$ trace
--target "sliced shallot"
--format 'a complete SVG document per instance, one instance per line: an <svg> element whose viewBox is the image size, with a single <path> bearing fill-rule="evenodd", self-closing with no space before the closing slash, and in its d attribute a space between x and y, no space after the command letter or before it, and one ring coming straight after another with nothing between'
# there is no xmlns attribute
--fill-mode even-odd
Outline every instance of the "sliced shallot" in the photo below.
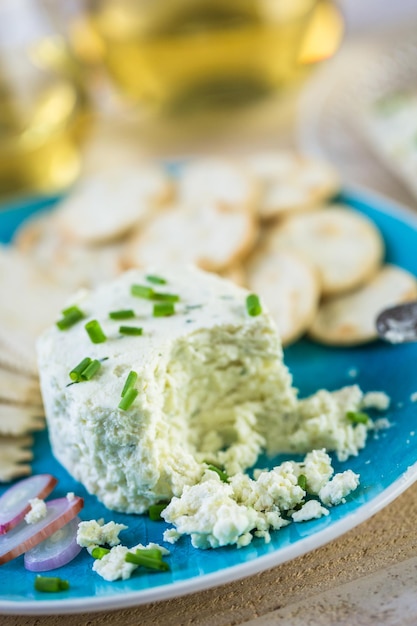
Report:
<svg viewBox="0 0 417 626"><path fill-rule="evenodd" d="M55 569L67 564L71 561L78 555L82 548L78 545L76 540L78 527L80 519L77 516L46 539L38 544L33 548L25 553L24 558L24 564L26 569L34 572L42 572Z"/></svg>
<svg viewBox="0 0 417 626"><path fill-rule="evenodd" d="M36 498L42 499L51 493L57 483L57 479L49 474L38 474L22 480L10 487L0 498L0 535L6 533L19 524L31 507L29 500Z"/></svg>
<svg viewBox="0 0 417 626"><path fill-rule="evenodd" d="M28 524L24 521L10 531L6 534L0 536L0 564L3 564L17 557L31 549L49 537L75 517L81 509L83 505L83 499L76 496L70 500L65 497L46 502L47 509L47 513L45 517L34 524Z"/></svg>

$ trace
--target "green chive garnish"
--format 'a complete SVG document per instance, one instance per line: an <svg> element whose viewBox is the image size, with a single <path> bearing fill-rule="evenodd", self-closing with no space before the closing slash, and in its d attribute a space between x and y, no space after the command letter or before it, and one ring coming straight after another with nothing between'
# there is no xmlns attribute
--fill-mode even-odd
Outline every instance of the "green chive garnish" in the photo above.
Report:
<svg viewBox="0 0 417 626"><path fill-rule="evenodd" d="M97 360L92 360L88 365L81 373L81 380L90 380L98 371L101 367L101 363Z"/></svg>
<svg viewBox="0 0 417 626"><path fill-rule="evenodd" d="M56 322L57 327L61 330L66 330L72 326L85 317L84 313L76 306L72 306L67 308L62 311L63 318Z"/></svg>
<svg viewBox="0 0 417 626"><path fill-rule="evenodd" d="M161 302L159 303L155 303L153 309L153 316L156 317L161 317L173 315L175 312L174 302Z"/></svg>
<svg viewBox="0 0 417 626"><path fill-rule="evenodd" d="M118 406L118 408L125 411L129 409L138 395L138 390L134 388L129 388L125 393L120 402Z"/></svg>
<svg viewBox="0 0 417 626"><path fill-rule="evenodd" d="M147 275L146 278L147 281L154 284L166 284L167 282L165 279L156 275Z"/></svg>
<svg viewBox="0 0 417 626"><path fill-rule="evenodd" d="M109 553L110 551L109 549L98 546L96 546L91 552L91 556L95 559L102 559L105 555Z"/></svg>
<svg viewBox="0 0 417 626"><path fill-rule="evenodd" d="M368 423L369 419L369 417L366 413L358 411L359 412L350 411L346 413L346 415L347 419L353 423L358 424L364 424Z"/></svg>
<svg viewBox="0 0 417 626"><path fill-rule="evenodd" d="M69 582L58 577L49 577L37 575L34 582L34 586L37 591L48 592L57 592L69 589Z"/></svg>
<svg viewBox="0 0 417 626"><path fill-rule="evenodd" d="M132 318L135 316L135 312L131 309L126 309L128 310L123 310L113 311L109 313L109 317L112 319L117 320Z"/></svg>
<svg viewBox="0 0 417 626"><path fill-rule="evenodd" d="M250 316L257 316L262 313L262 308L260 303L259 298L256 294L251 294L247 296L246 301L246 305L247 311Z"/></svg>
<svg viewBox="0 0 417 626"><path fill-rule="evenodd" d="M142 335L143 330L141 327L129 326L124 326L124 325L119 327L119 333L126 335L128 335L137 336Z"/></svg>
<svg viewBox="0 0 417 626"><path fill-rule="evenodd" d="M91 341L96 344L105 342L107 338L102 329L98 321L96 320L91 320L85 324L85 328L89 336Z"/></svg>
<svg viewBox="0 0 417 626"><path fill-rule="evenodd" d="M226 472L220 468L212 464L207 464L207 469L208 469L217 473L220 478L222 482L227 482L229 477L228 476Z"/></svg>
<svg viewBox="0 0 417 626"><path fill-rule="evenodd" d="M124 386L121 393L121 397L124 397L127 391L134 386L137 380L138 376L136 372L132 370L129 373L124 384Z"/></svg>
<svg viewBox="0 0 417 626"><path fill-rule="evenodd" d="M298 486L299 486L305 491L307 487L307 479L305 475L301 474L298 477L297 482Z"/></svg>
<svg viewBox="0 0 417 626"><path fill-rule="evenodd" d="M161 571L167 571L170 569L169 564L162 560L162 554L159 550L151 549L141 549L143 550L138 549L135 553L129 552L126 554L125 559L126 562L133 563L137 565Z"/></svg>
<svg viewBox="0 0 417 626"><path fill-rule="evenodd" d="M156 292L155 291L152 299L155 300L167 302L178 302L180 298L179 297L179 296L175 294Z"/></svg>
<svg viewBox="0 0 417 626"><path fill-rule="evenodd" d="M92 361L90 357L86 357L75 367L71 370L69 375L72 381L76 382L80 382L83 378L81 376L85 369L89 366Z"/></svg>
<svg viewBox="0 0 417 626"><path fill-rule="evenodd" d="M154 295L154 290L152 287L141 285L135 284L131 286L131 295L142 298L148 299L152 299Z"/></svg>
<svg viewBox="0 0 417 626"><path fill-rule="evenodd" d="M153 521L160 521L164 518L161 517L161 512L168 506L168 502L164 502L166 503L160 503L151 505L148 510L148 514L150 519Z"/></svg>

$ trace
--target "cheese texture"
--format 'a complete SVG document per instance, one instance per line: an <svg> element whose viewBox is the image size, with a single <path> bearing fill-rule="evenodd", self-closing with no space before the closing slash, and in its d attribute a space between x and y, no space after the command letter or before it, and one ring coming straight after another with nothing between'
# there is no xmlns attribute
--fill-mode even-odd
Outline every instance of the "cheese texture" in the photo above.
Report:
<svg viewBox="0 0 417 626"><path fill-rule="evenodd" d="M250 316L246 307L247 291L214 275L192 268L147 272L133 270L91 293L85 293L73 300L87 317L66 331L51 327L37 342L41 385L52 448L55 455L68 471L109 508L123 512L142 513L152 504L182 494L184 489L200 482L209 463L223 466L229 475L238 474L255 464L261 451L306 453L315 448L333 449L341 460L355 454L365 445L367 431L373 424L352 424L346 417L346 411L360 411L363 395L356 385L332 393L321 391L309 398L299 401L289 372L283 362L281 343L275 326L266 310L256 316ZM131 285L151 286L155 291L178 295L174 314L166 317L153 317L154 300L132 296ZM90 380L72 384L68 373L86 357L99 360L102 366ZM124 383L130 371L137 372L137 397L127 411L118 408ZM99 322L107 338L103 343L92 343L84 327L84 323L94 319ZM133 309L136 318L120 322L109 318L109 311ZM143 328L142 336L120 335L120 323ZM245 536L245 523L235 505L230 505L236 514L239 536ZM167 284L156 285L146 280L150 273L162 276ZM273 528L282 523L278 518L272 522ZM310 480L315 481L313 469Z"/></svg>

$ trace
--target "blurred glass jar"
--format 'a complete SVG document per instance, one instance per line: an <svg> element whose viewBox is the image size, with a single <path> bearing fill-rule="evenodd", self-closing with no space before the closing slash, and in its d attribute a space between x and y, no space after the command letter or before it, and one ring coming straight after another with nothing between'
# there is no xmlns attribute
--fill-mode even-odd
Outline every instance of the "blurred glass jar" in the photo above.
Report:
<svg viewBox="0 0 417 626"><path fill-rule="evenodd" d="M333 4L327 0L85 0L92 27L102 42L104 64L118 90L130 100L161 116L178 118L210 110L211 112L254 102L292 86L305 76L310 65L332 54L340 42L343 23Z"/></svg>
<svg viewBox="0 0 417 626"><path fill-rule="evenodd" d="M45 194L57 192L72 183L78 175L80 168L80 145L88 126L89 112L87 99L78 65L70 55L64 39L57 30L41 1L33 0L1 0L0 5L0 197L16 194L39 193Z"/></svg>

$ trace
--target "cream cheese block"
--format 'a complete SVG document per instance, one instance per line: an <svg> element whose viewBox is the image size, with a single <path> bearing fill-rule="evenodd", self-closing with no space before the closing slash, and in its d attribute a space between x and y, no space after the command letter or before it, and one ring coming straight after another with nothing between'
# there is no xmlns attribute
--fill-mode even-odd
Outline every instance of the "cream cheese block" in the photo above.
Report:
<svg viewBox="0 0 417 626"><path fill-rule="evenodd" d="M332 392L321 390L309 398L298 400L291 376L283 361L281 342L274 323L265 308L257 315L250 315L247 306L248 291L218 276L191 267L167 269L156 272L165 282L155 285L150 279L150 272L132 270L92 292L81 294L73 301L86 316L65 331L55 326L45 332L37 342L41 386L52 448L55 456L69 472L110 509L131 513L144 513L151 504L181 496L185 488L199 484L211 464L223 467L229 476L237 476L255 464L262 450L271 455L281 452L305 453L322 448L335 451L340 460L345 460L365 446L368 430L374 426L370 418L367 423L354 423L347 416L378 402L366 401L357 384ZM100 367L88 381L72 382L69 374L85 357L99 361ZM130 406L120 409L121 396L128 374L133 371L138 375L133 387L137 394ZM160 293L178 297L173 314L160 317L154 316L154 305L162 302ZM96 319L104 333L105 341L93 344L84 325ZM110 319L109 312L133 309L134 317L121 321ZM135 337L120 333L120 325L140 327L143 333ZM132 296L133 285L143 286L151 298Z"/></svg>
<svg viewBox="0 0 417 626"><path fill-rule="evenodd" d="M37 345L41 386L52 448L55 456L73 476L109 508L120 511L142 513L153 503L181 494L185 485L192 485L199 481L208 466L203 462L220 463L231 475L255 464L261 450L267 446L266 439L273 441L284 416L294 411L297 401L290 374L283 363L280 339L267 311L255 316L249 315L246 305L247 291L219 277L190 267L179 270L158 272L167 282L156 286L147 280L147 272L132 270L93 292L82 294L70 304L76 304L87 317L65 331L52 327L41 336ZM153 313L154 301L131 295L131 285L145 285L157 291L178 295L174 315L156 318ZM72 384L68 373L86 357L101 361L100 369L90 380ZM139 393L130 408L122 410L118 408L124 383L130 371L138 373L135 387ZM92 343L85 329L85 323L93 319L99 322L107 338L103 343ZM136 317L120 322L109 318L109 312L133 308ZM119 333L120 324L142 327L142 336L126 336Z"/></svg>

